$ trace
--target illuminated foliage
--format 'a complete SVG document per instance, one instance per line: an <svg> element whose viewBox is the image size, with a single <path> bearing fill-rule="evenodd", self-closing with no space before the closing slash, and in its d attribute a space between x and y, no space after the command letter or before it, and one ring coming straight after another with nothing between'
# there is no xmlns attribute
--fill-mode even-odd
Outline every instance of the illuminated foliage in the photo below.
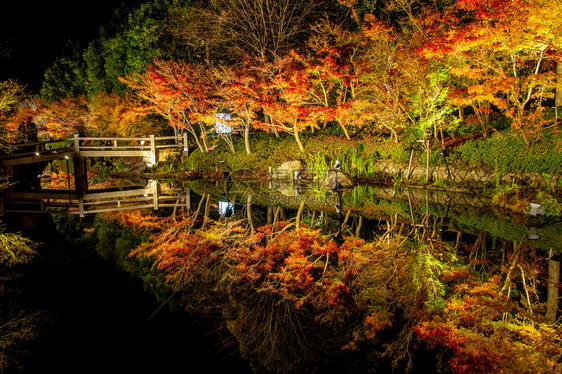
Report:
<svg viewBox="0 0 562 374"><path fill-rule="evenodd" d="M458 1L454 9L435 21L434 28L429 31L433 35L423 48L424 55L429 58L442 58L441 62L447 64L452 75L456 77L456 89L451 91L450 101L457 105L473 106L485 137L489 132L489 118L494 106L513 119L512 127L521 131L525 140L529 142L540 128L545 125L543 101L553 97L556 84L555 61L560 52L560 38L553 30L560 27L559 21L555 21L552 15L559 14L561 10L558 4L550 6L539 2L522 0L506 2L485 1L481 2L467 1ZM545 15L545 9L552 11L551 15Z"/></svg>
<svg viewBox="0 0 562 374"><path fill-rule="evenodd" d="M23 87L16 82L8 80L7 81L0 82L0 114L8 111L22 98L24 91Z"/></svg>
<svg viewBox="0 0 562 374"><path fill-rule="evenodd" d="M11 266L22 263L28 263L36 254L35 250L37 246L37 244L17 233L8 233L4 231L3 227L0 226L0 264Z"/></svg>
<svg viewBox="0 0 562 374"><path fill-rule="evenodd" d="M181 215L174 218L160 218L138 213L119 213L122 224L152 233L150 240L133 251L131 255L152 258L156 267L164 273L168 282L177 290L189 282L197 282L203 278L214 285L214 292L227 292L239 311L227 322L248 356L257 355L262 365L283 365L281 356L293 357L291 352L281 348L288 340L301 345L306 338L298 324L303 315L311 313L320 325L333 326L351 317L358 322L348 334L348 340L340 346L347 350L361 349L366 344L377 348L379 357L390 357L394 367L411 368L421 343L434 350L440 359L456 373L479 372L523 371L531 364L535 372L553 372L560 364L562 332L558 323L547 325L543 318L544 305L533 298L541 271L537 261L526 248L518 244L506 254L504 265L491 268L485 274L480 270L489 263L486 258L478 256L478 247L466 247L467 257L462 262L446 245L435 241L427 246L401 239L383 239L370 243L351 237L344 237L341 246L320 231L285 222L259 227L251 231L246 221L202 221L196 216ZM279 324L266 321L275 314L291 332L276 334ZM260 350L255 339L258 335L261 343L267 350ZM260 301L255 305L237 299ZM270 302L280 307L269 308Z"/></svg>
<svg viewBox="0 0 562 374"><path fill-rule="evenodd" d="M269 125L260 120L259 113L262 109L268 98L268 88L265 82L265 77L262 70L252 64L247 60L241 66L235 67L222 67L216 70L216 74L220 80L220 84L218 88L218 94L220 97L220 105L231 113L231 119L228 124L235 132L238 128L242 128L244 132L244 142L247 155L251 153L249 135L252 128L263 128L267 129Z"/></svg>
<svg viewBox="0 0 562 374"><path fill-rule="evenodd" d="M188 131L194 138L201 152L208 152L207 136L215 122L216 106L217 99L214 95L216 88L215 77L206 65L169 61L156 61L154 65L149 66L144 74L137 74L130 78L119 78L122 82L130 86L143 101L138 107L138 111L145 113L153 112L159 114L168 121L175 131Z"/></svg>

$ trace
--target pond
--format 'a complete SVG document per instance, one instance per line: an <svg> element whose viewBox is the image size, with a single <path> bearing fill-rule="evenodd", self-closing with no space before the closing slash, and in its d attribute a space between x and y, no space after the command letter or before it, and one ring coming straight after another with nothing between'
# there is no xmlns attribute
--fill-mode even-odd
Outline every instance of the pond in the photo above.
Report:
<svg viewBox="0 0 562 374"><path fill-rule="evenodd" d="M34 236L44 244L40 259L21 283L23 305L52 314L41 338L31 345L24 366L35 369L59 366L62 361L71 367L168 368L182 363L221 372L354 372L498 370L507 356L544 359L545 366L554 365L557 348L548 345L560 330L548 330L558 317L558 291L562 228L560 220L537 216L511 215L493 206L488 199L468 195L417 189L398 189L385 186L360 185L350 189L327 189L309 182L294 182L237 180L152 181L141 187L142 195L121 194L117 206L106 196L79 213L74 205L53 204L47 209L52 215L12 213L14 200L4 197L5 222L12 228L42 227ZM532 323L534 339L545 339L541 350L531 351L529 338L519 336ZM496 343L500 336L508 344L520 345L520 349L505 350ZM158 193L148 195L148 187ZM138 201L149 201L145 208Z"/></svg>

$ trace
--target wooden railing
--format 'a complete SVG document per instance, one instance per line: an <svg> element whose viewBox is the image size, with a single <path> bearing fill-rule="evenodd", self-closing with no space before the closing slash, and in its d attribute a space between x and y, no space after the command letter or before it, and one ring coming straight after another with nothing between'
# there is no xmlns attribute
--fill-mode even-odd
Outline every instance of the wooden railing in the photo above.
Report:
<svg viewBox="0 0 562 374"><path fill-rule="evenodd" d="M17 149L25 149L24 151L0 156L0 165L9 166L30 163L50 161L56 159L75 157L87 158L94 157L147 157L152 163L156 162L158 150L169 148L179 148L186 152L188 151L187 133L175 136L166 136L158 137L151 135L140 137L80 137L77 133L70 139L38 142L13 145ZM60 144L64 146L56 146Z"/></svg>

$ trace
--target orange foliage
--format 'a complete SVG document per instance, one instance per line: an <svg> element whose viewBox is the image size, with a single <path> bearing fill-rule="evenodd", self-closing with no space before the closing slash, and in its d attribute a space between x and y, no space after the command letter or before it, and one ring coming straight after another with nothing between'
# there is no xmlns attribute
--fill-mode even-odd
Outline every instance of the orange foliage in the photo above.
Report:
<svg viewBox="0 0 562 374"><path fill-rule="evenodd" d="M50 176L50 182L47 188L49 189L62 190L68 190L69 184L73 189L74 183L74 175L63 171L58 172L53 172Z"/></svg>
<svg viewBox="0 0 562 374"><path fill-rule="evenodd" d="M41 109L37 122L41 124L40 127L41 132L51 138L57 139L68 138L73 134L78 133L84 136L90 134L90 129L88 125L88 100L85 95L80 95L75 97L62 99L54 102L45 103Z"/></svg>

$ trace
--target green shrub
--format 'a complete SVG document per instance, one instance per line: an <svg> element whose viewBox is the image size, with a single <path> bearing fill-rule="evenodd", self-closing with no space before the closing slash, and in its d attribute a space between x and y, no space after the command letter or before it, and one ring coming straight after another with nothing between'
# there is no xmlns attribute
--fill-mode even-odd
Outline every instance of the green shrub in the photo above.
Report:
<svg viewBox="0 0 562 374"><path fill-rule="evenodd" d="M561 149L562 137L557 131L545 131L542 137L533 144L527 145L519 136L507 131L499 133L494 133L490 138L468 141L456 148L454 157L456 161L475 167L482 167L491 170L502 170L506 172L514 172L518 171L544 173L552 173L562 171L562 154Z"/></svg>

